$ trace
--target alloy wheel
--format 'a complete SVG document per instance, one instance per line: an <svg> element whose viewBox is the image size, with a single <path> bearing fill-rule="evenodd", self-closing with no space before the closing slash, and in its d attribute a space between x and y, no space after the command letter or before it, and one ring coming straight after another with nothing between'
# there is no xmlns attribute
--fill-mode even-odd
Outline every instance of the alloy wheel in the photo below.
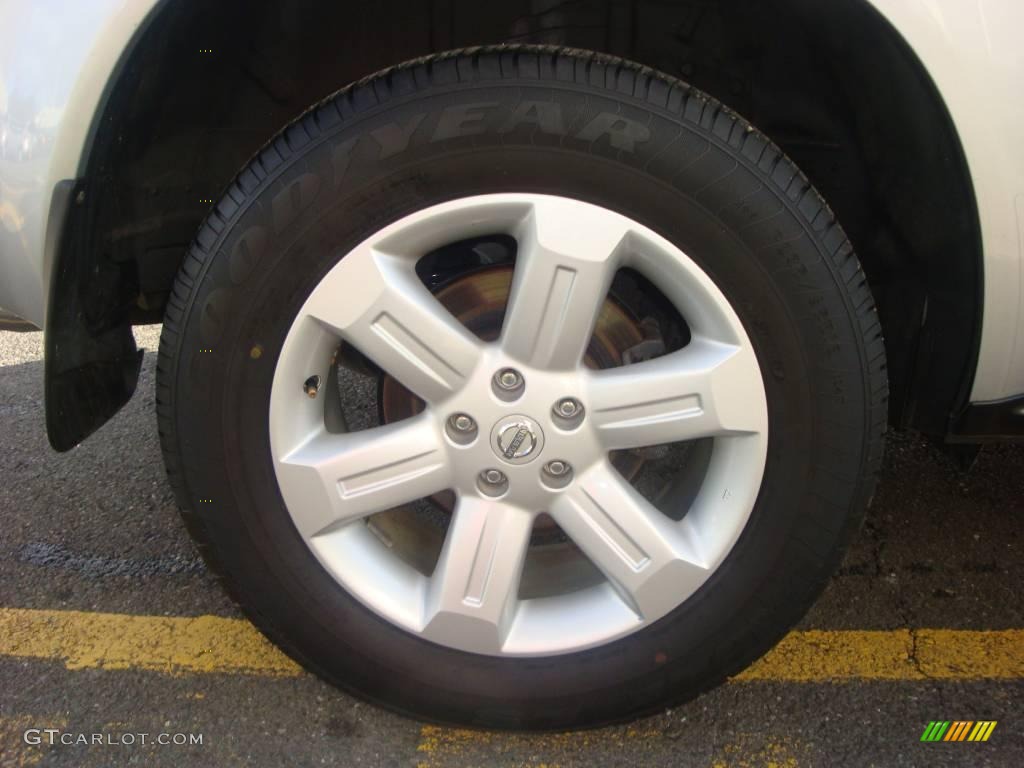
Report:
<svg viewBox="0 0 1024 768"><path fill-rule="evenodd" d="M383 618L426 640L464 651L493 655L528 656L567 653L603 644L650 625L692 596L728 555L749 519L764 473L767 444L767 403L758 360L737 315L709 276L679 249L642 224L604 208L574 199L534 194L497 194L457 199L416 212L389 225L343 256L314 289L287 333L275 370L269 412L271 450L280 492L295 526L318 560L342 587ZM515 238L517 253L501 334L494 342L481 340L452 315L416 274L416 264L426 253L457 240L497 233ZM584 355L617 270L633 268L661 289L690 327L689 343L661 357L603 370L586 367ZM403 420L348 432L331 417L324 385L340 342L348 343L423 402L423 409ZM710 457L685 515L669 516L641 494L609 459L612 452L697 440L711 441ZM375 514L448 491L454 493L454 507L435 566L426 574L398 556L367 524ZM548 515L601 574L599 582L585 586L556 584L542 597L524 597L520 585L533 529L541 513Z"/></svg>

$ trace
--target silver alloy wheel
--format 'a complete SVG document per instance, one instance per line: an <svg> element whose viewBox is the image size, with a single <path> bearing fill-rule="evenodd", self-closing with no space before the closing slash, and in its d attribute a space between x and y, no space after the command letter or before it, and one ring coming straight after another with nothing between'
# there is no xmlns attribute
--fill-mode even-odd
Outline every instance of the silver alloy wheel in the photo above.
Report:
<svg viewBox="0 0 1024 768"><path fill-rule="evenodd" d="M767 407L761 372L748 336L725 297L703 271L676 247L646 227L612 211L573 199L535 194L496 194L457 199L409 215L373 235L341 259L315 287L288 332L275 369L269 413L270 437L277 482L294 524L319 561L346 590L387 620L433 643L480 654L522 656L559 654L595 647L640 629L682 604L723 562L747 523L761 484L767 449ZM512 287L500 340L487 344L468 331L431 294L415 273L416 261L431 250L462 239L501 233L513 236L518 244ZM677 308L691 330L691 343L662 357L617 368L590 371L581 361L613 276L623 266L645 274ZM326 429L323 398L311 399L302 388L311 375L326 380L340 338L353 345L426 403L425 411L402 421L348 434ZM672 520L644 498L610 465L609 451L714 437L711 459L698 494L682 520ZM450 489L458 499L434 574L426 576L396 556L362 523L369 515ZM602 584L539 598L520 598L518 586L535 518L544 510L606 577ZM480 425L471 440L455 440L446 428L452 416L464 414ZM495 374L506 369L518 371L523 381L511 396L494 387ZM505 479L494 495L481 491L481 472L498 468ZM566 423L553 407L568 397L582 405L578 420ZM554 482L545 467L554 460L573 468L565 483Z"/></svg>

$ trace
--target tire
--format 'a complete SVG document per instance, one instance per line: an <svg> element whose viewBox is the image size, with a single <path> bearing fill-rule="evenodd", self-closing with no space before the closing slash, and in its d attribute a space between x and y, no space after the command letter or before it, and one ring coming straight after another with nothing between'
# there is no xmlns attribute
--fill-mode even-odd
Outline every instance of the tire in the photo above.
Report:
<svg viewBox="0 0 1024 768"><path fill-rule="evenodd" d="M734 675L770 648L808 609L835 568L873 493L882 453L887 397L883 343L872 297L852 247L824 201L789 159L761 133L715 100L668 76L610 57L561 49L520 47L466 50L406 63L341 90L289 125L244 168L211 211L187 254L168 304L159 353L158 416L165 462L185 521L203 556L256 626L304 667L342 688L397 712L432 721L501 728L560 729L626 720L682 702ZM511 655L477 653L418 637L353 595L329 572L296 527L278 481L268 411L282 348L306 299L360 242L409 215L449 201L502 193L554 195L591 204L637 222L687 255L724 295L747 335L761 373L768 425L763 472L741 530L706 580L686 600L634 632L570 652ZM358 305L365 286L344 284L338 307Z"/></svg>

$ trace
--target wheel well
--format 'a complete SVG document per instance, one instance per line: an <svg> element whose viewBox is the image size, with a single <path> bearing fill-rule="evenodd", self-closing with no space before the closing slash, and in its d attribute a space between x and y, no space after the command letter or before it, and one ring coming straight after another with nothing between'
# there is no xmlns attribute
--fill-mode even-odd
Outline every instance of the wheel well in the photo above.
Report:
<svg viewBox="0 0 1024 768"><path fill-rule="evenodd" d="M498 4L459 0L377 0L373 3L248 0L193 3L165 0L125 60L95 127L83 175L91 196L74 238L104 269L66 271L104 275L103 291L77 286L93 331L112 325L158 321L184 251L211 203L248 158L289 120L341 86L401 60L456 47L503 42L560 44L620 55L687 80L734 108L765 132L796 161L829 201L858 251L881 314L890 367L891 422L945 436L951 415L965 404L976 358L981 308L981 249L977 212L966 164L950 117L924 69L902 39L865 0L774 0L754 4L739 0L504 0Z"/></svg>

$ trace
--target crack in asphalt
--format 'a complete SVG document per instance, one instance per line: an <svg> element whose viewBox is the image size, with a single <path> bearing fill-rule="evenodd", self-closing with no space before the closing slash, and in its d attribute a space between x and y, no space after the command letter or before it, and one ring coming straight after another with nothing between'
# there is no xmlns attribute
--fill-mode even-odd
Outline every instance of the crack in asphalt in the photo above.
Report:
<svg viewBox="0 0 1024 768"><path fill-rule="evenodd" d="M895 569L890 569L888 577L884 576L885 571L883 554L886 544L886 532L873 521L869 520L864 523L864 529L871 541L871 555L874 571L873 576L877 579L882 579L892 587L896 611L901 625L906 629L909 637L908 659L916 671L923 679L930 680L935 679L924 669L918 656L918 646L919 638L918 631L913 625L913 615Z"/></svg>

